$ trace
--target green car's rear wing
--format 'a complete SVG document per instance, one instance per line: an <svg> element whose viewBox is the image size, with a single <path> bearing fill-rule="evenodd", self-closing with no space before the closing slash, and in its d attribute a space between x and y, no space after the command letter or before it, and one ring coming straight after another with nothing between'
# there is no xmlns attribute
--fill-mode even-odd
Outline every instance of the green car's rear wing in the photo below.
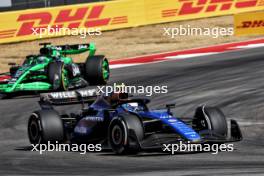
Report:
<svg viewBox="0 0 264 176"><path fill-rule="evenodd" d="M55 53L58 53L62 55L79 54L89 51L89 56L93 56L95 54L96 48L94 43L79 44L67 45L60 45L54 46L50 44L52 43L40 43L41 47L42 46L44 47L40 49L40 53L44 55L58 55Z"/></svg>
<svg viewBox="0 0 264 176"><path fill-rule="evenodd" d="M94 55L94 54L96 50L95 44L93 43L89 43L85 44L81 44L67 45L61 45L55 46L58 51L62 54L64 55L73 54L80 54L87 51L90 51L90 55Z"/></svg>

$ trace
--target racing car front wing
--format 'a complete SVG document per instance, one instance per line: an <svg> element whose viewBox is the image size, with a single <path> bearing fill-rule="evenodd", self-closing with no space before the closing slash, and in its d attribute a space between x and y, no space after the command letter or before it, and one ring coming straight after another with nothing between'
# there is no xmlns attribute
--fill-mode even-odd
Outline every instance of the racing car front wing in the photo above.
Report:
<svg viewBox="0 0 264 176"><path fill-rule="evenodd" d="M44 82L33 82L31 83L12 84L0 84L0 93L10 93L20 91L33 91L31 90L38 91L43 91L50 90L52 87L52 85L48 83Z"/></svg>
<svg viewBox="0 0 264 176"><path fill-rule="evenodd" d="M151 134L146 137L141 141L138 141L138 140L135 134L136 134L133 130L129 130L129 136L136 145L133 145L141 148L139 149L147 151L155 150L153 151L159 150L160 152L164 146L164 144L179 144L180 142L188 144L218 144L235 142L240 141L243 139L241 131L238 124L235 120L231 119L230 135L226 137L222 136L212 133L212 131L208 130L204 131L200 134L201 136L201 140L199 141L194 141L190 142L183 138L178 134L174 133L155 133Z"/></svg>

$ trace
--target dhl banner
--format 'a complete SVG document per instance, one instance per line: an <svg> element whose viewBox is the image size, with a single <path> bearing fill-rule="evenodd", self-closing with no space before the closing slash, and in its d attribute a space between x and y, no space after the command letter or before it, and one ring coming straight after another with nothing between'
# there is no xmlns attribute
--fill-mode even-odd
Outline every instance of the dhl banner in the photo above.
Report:
<svg viewBox="0 0 264 176"><path fill-rule="evenodd" d="M254 11L264 10L264 0L137 0L118 0L112 1L76 5L62 6L50 8L46 8L26 10L7 12L0 13L0 43L13 42L38 39L39 35L34 35L33 30L36 31L41 28L46 28L49 26L59 28L101 28L102 31L109 30L118 29L143 25L161 23L181 20L185 20L208 17L232 14ZM45 35L43 37L49 37L51 36Z"/></svg>
<svg viewBox="0 0 264 176"><path fill-rule="evenodd" d="M235 15L234 20L235 18L235 34L239 36L240 35L264 35L264 11L260 12L257 12L243 13Z"/></svg>

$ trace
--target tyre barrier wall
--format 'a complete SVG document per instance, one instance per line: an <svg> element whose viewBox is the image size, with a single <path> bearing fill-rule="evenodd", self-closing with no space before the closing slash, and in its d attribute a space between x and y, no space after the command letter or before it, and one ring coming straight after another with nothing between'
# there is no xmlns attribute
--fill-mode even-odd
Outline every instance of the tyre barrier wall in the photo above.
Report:
<svg viewBox="0 0 264 176"><path fill-rule="evenodd" d="M57 26L67 28L101 28L102 31L133 27L144 25L162 23L182 20L186 20L209 17L227 15L245 12L264 10L264 0L165 0L142 0L138 1L132 0L117 0L115 1L92 3L46 8L24 10L0 13L0 43L5 43L30 40L38 39L39 35L34 35L32 29L47 28L47 26ZM45 35L43 38L52 37L52 36Z"/></svg>

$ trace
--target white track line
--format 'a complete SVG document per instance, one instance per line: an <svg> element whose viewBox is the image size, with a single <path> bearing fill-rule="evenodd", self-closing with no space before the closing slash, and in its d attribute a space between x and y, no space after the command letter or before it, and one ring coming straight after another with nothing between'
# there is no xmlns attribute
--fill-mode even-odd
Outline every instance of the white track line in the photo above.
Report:
<svg viewBox="0 0 264 176"><path fill-rule="evenodd" d="M219 54L221 52L209 52L205 53L200 53L186 54L181 54L179 55L166 57L166 58L171 60L184 59L195 57L204 56L215 54Z"/></svg>
<svg viewBox="0 0 264 176"><path fill-rule="evenodd" d="M124 64L114 64L110 65L112 64L109 65L110 69L114 69L119 68L128 67L142 65L151 64L163 62L168 60L162 60L160 61L147 62L143 63L138 63Z"/></svg>
<svg viewBox="0 0 264 176"><path fill-rule="evenodd" d="M140 65L139 63L134 63L132 64L118 64L110 65L112 64L109 65L111 69L113 69L120 68L133 66Z"/></svg>
<svg viewBox="0 0 264 176"><path fill-rule="evenodd" d="M240 121L238 120L239 125L242 126L246 126L259 125L264 125L264 122L260 122L262 121L258 122L244 121Z"/></svg>
<svg viewBox="0 0 264 176"><path fill-rule="evenodd" d="M230 48L232 49L248 49L255 48L264 47L264 43L260 43L258 44L254 44L244 45L233 47Z"/></svg>

